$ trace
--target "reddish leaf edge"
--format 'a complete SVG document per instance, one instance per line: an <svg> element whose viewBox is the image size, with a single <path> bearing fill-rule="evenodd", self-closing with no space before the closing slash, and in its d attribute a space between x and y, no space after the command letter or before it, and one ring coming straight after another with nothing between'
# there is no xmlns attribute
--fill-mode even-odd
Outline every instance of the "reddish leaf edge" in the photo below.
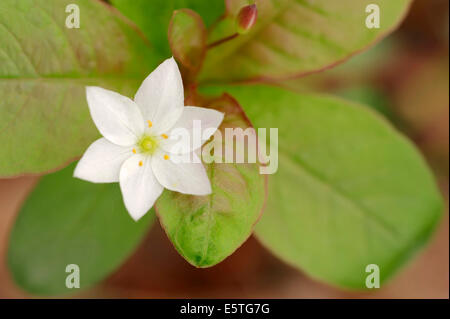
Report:
<svg viewBox="0 0 450 319"><path fill-rule="evenodd" d="M196 74L201 70L206 54L207 32L206 27L200 15L196 12L192 10L187 8L182 9L174 10L171 17L169 25L167 34L168 38L169 46L171 49L175 59L180 62L180 64ZM175 15L180 12L183 12L191 16L195 20L196 24L200 27L202 36L203 48L201 55L200 61L199 65L195 66L187 62L180 58L180 55L173 44L173 40L171 36L170 36L172 32L173 28L173 19Z"/></svg>
<svg viewBox="0 0 450 319"><path fill-rule="evenodd" d="M282 76L259 76L240 80L222 81L219 80L215 81L208 80L203 82L199 82L199 85L203 86L223 84L247 84L270 83L276 83L301 78L326 71L338 66L346 62L355 56L371 49L381 42L384 39L399 28L409 13L412 5L414 1L410 1L402 14L402 15L395 25L381 33L369 44L359 49L352 52L346 56L338 60L317 69L301 72L296 72ZM227 7L227 14L220 19L228 17L229 12Z"/></svg>

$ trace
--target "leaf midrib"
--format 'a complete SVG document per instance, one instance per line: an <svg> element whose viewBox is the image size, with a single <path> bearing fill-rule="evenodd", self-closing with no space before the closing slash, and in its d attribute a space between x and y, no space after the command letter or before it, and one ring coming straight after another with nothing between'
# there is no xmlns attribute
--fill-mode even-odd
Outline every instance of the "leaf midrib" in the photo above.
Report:
<svg viewBox="0 0 450 319"><path fill-rule="evenodd" d="M207 207L206 209L208 213L208 214L207 237L205 241L205 242L202 255L203 255L198 265L202 265L202 264L205 260L207 256L210 244L211 231L212 221L212 217L214 213L212 210L212 205L215 193L213 192L212 192L209 198ZM215 168L215 164L211 166L210 175L210 181L214 179Z"/></svg>

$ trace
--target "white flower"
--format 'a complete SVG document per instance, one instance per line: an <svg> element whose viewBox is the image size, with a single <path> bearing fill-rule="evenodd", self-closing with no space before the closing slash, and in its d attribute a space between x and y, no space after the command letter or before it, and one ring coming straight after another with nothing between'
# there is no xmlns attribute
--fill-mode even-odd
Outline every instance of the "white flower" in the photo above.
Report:
<svg viewBox="0 0 450 319"><path fill-rule="evenodd" d="M164 188L186 194L206 195L211 193L211 185L202 162L178 163L171 158L178 155L170 152L175 142L170 137L172 129L184 128L192 133L194 120L201 120L202 130L209 128L210 135L202 138L209 138L223 120L223 114L215 110L184 105L184 94L181 76L176 63L172 57L159 65L144 81L135 96L134 101L117 93L98 87L86 87L89 109L94 122L103 137L91 144L79 162L74 173L75 177L95 183L104 183L119 182L126 208L134 220L138 220L152 207ZM190 143L183 149L191 153L201 146Z"/></svg>

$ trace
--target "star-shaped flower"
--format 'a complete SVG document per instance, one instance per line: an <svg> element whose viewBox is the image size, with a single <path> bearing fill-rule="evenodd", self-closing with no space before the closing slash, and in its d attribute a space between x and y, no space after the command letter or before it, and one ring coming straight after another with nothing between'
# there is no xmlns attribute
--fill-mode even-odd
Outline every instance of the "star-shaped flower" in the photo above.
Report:
<svg viewBox="0 0 450 319"><path fill-rule="evenodd" d="M163 62L145 79L135 96L134 101L117 93L98 87L86 87L87 99L91 115L95 124L103 137L91 144L79 162L74 173L75 177L95 183L104 183L119 182L126 208L133 219L138 220L152 207L164 188L186 194L206 195L211 193L211 185L203 165L200 161L196 162L175 161L174 159L182 153L189 155L201 146L201 143L192 143L188 138L188 144L178 148L178 154L173 153L175 142L171 135L174 129L184 129L192 137L195 119L200 121L203 134L202 142L208 139L223 120L223 114L215 110L191 106L184 106L184 93L182 80L176 61L172 58Z"/></svg>

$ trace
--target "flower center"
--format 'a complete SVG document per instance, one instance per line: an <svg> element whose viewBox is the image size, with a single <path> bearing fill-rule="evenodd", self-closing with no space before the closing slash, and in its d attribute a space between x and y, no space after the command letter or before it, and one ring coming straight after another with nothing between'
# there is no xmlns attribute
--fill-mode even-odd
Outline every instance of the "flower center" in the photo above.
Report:
<svg viewBox="0 0 450 319"><path fill-rule="evenodd" d="M154 138L150 136L143 136L139 142L137 143L139 147L141 152L144 153L151 155L155 152L159 145L158 141Z"/></svg>

